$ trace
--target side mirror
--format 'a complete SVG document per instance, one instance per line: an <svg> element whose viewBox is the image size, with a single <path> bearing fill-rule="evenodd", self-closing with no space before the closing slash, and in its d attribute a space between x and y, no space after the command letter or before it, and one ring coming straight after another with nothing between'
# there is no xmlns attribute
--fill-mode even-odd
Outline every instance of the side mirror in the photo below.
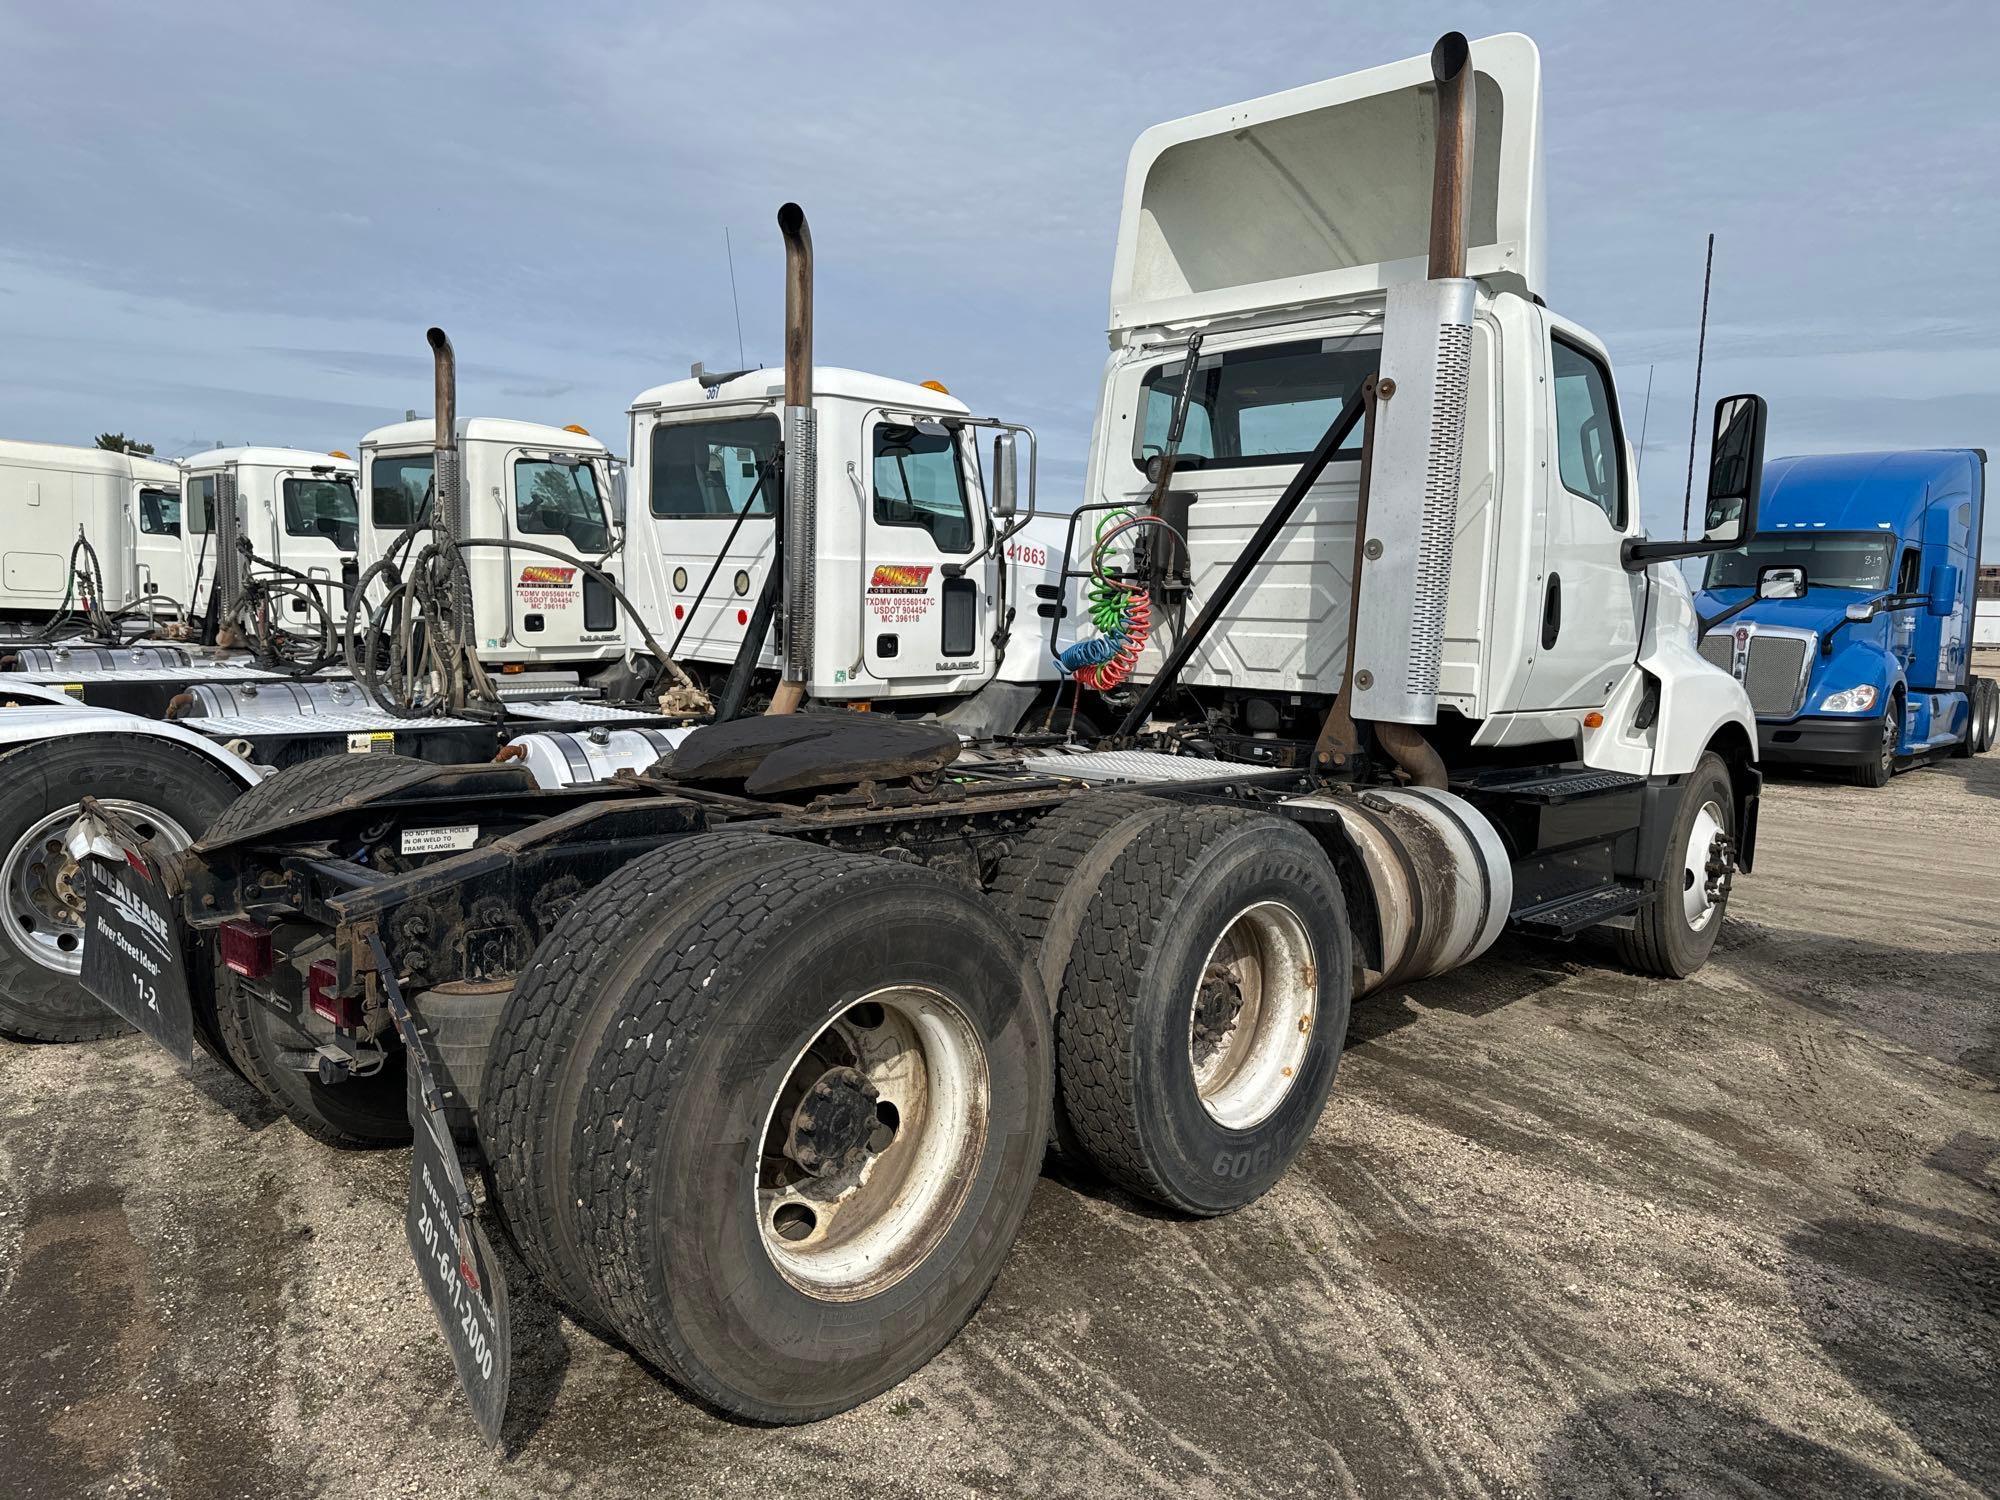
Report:
<svg viewBox="0 0 2000 1500"><path fill-rule="evenodd" d="M1641 538L1627 538L1620 549L1624 568L1637 571L1654 563L1728 551L1740 546L1755 533L1764 459L1768 406L1761 396L1749 394L1721 398L1715 405L1711 461L1705 496L1702 536L1698 539L1652 541Z"/></svg>
<svg viewBox="0 0 2000 1500"><path fill-rule="evenodd" d="M1927 613L1934 617L1948 617L1956 606L1959 589L1959 571L1955 564L1940 564L1933 567L1930 574L1926 605Z"/></svg>
<svg viewBox="0 0 2000 1500"><path fill-rule="evenodd" d="M1764 459L1768 404L1758 395L1740 395L1721 398L1715 405L1712 449L1704 518L1704 541L1729 547L1739 544L1754 532Z"/></svg>
<svg viewBox="0 0 2000 1500"><path fill-rule="evenodd" d="M1757 596L1760 600L1792 600L1804 597L1807 591L1807 579L1804 569L1796 566L1770 566L1761 570L1758 577Z"/></svg>
<svg viewBox="0 0 2000 1500"><path fill-rule="evenodd" d="M626 525L627 509L627 469L622 464L613 466L609 499L613 524L621 529Z"/></svg>
<svg viewBox="0 0 2000 1500"><path fill-rule="evenodd" d="M1011 519L1018 512L1018 465L1015 433L1009 431L997 432L994 439L993 489L990 499L991 512L996 518Z"/></svg>

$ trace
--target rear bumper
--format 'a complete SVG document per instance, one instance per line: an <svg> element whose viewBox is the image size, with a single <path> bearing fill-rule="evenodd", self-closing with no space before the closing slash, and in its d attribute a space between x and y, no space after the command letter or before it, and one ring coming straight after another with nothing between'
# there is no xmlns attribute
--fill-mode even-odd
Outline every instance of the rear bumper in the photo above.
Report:
<svg viewBox="0 0 2000 1500"><path fill-rule="evenodd" d="M1759 761L1767 765L1807 765L1856 766L1864 764L1880 753L1880 719L1876 717L1802 717L1788 721L1758 721Z"/></svg>

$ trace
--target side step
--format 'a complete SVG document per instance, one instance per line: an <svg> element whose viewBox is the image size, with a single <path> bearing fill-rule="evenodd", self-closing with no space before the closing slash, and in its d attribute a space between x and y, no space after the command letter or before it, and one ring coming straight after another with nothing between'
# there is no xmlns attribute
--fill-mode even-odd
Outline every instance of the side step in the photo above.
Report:
<svg viewBox="0 0 2000 1500"><path fill-rule="evenodd" d="M1453 783L1452 789L1463 794L1504 796L1525 802L1551 805L1628 790L1646 784L1644 776L1580 767L1549 767L1520 771L1488 772Z"/></svg>
<svg viewBox="0 0 2000 1500"><path fill-rule="evenodd" d="M1648 893L1639 887L1618 882L1516 911L1510 915L1510 927L1516 932L1539 937L1568 938L1607 919L1633 912L1645 902Z"/></svg>

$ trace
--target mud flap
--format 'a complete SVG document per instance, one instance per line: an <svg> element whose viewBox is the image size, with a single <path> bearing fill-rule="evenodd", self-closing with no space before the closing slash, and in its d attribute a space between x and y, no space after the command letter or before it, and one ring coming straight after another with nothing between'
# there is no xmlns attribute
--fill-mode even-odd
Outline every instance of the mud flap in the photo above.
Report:
<svg viewBox="0 0 2000 1500"><path fill-rule="evenodd" d="M411 1083L409 1108L414 1137L406 1215L406 1238L476 1424L488 1442L500 1442L512 1371L507 1289L500 1264L479 1222L445 1114L442 1087L422 1029L407 1005L379 936L369 936L373 955L393 1017L405 1046Z"/></svg>
<svg viewBox="0 0 2000 1500"><path fill-rule="evenodd" d="M182 1067L193 1062L195 1023L179 929L160 865L131 826L86 796L82 813L65 841L81 868L88 872L80 980L85 988L109 1009L167 1050Z"/></svg>

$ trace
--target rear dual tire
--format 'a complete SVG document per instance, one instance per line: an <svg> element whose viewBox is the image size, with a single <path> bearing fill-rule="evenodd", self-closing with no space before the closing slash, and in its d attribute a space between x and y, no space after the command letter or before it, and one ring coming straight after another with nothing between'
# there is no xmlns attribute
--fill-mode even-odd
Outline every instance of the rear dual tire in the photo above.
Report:
<svg viewBox="0 0 2000 1500"><path fill-rule="evenodd" d="M501 1205L528 1261L587 1322L610 1330L702 1399L735 1416L777 1423L811 1421L848 1408L908 1377L956 1334L991 1287L1033 1193L1048 1125L1051 1041L1046 1003L1017 943L978 894L925 870L758 835L702 834L640 860L601 884L545 941L502 1023L484 1091L482 1121Z"/></svg>
<svg viewBox="0 0 2000 1500"><path fill-rule="evenodd" d="M1312 836L1286 818L1233 806L1189 807L1138 796L1092 795L1052 813L1008 855L993 890L1014 925L1036 942L1041 973L1056 983L1059 1137L1119 1187L1180 1213L1208 1216L1238 1209L1267 1192L1301 1151L1320 1118L1341 1057L1350 1009L1352 968L1345 903L1333 866Z"/></svg>

